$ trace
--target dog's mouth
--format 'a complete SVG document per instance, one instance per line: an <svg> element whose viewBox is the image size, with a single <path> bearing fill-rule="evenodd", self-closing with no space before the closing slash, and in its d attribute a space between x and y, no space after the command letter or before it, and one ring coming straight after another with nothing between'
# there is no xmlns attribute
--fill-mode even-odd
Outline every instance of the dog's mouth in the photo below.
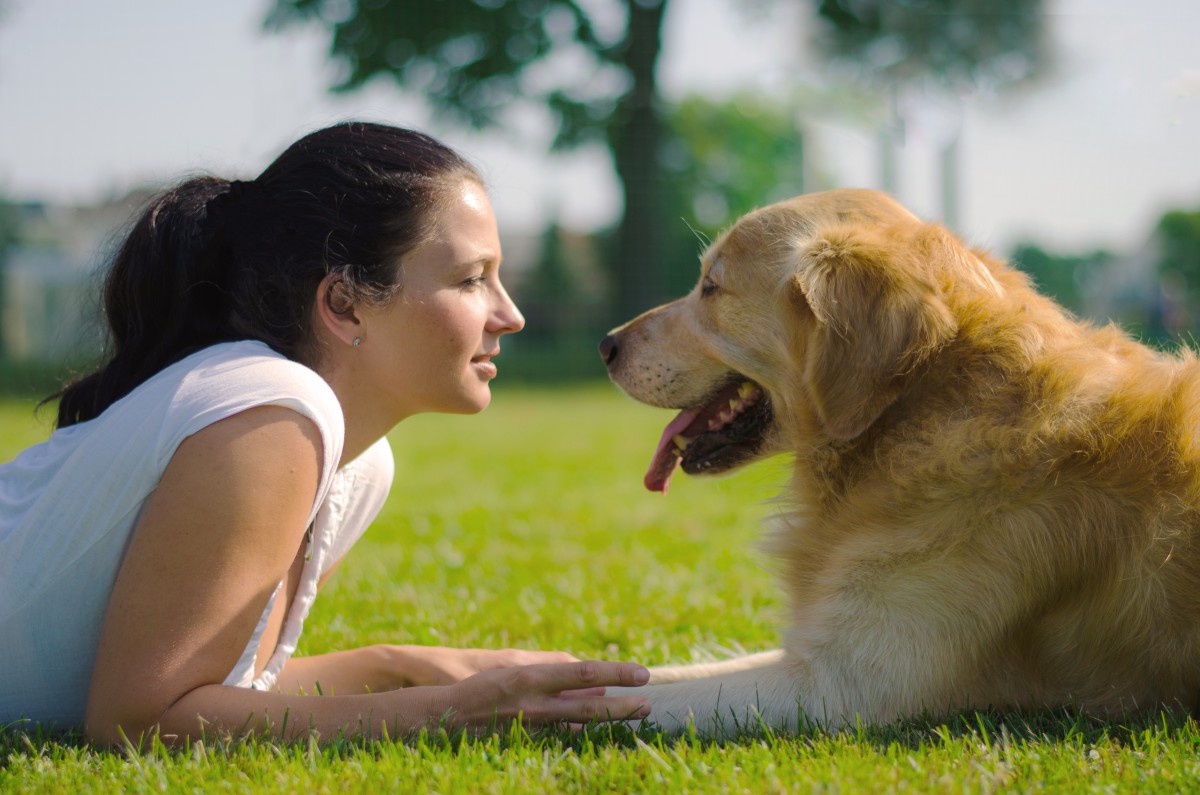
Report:
<svg viewBox="0 0 1200 795"><path fill-rule="evenodd" d="M727 471L755 457L763 445L765 435L773 420L773 414L768 396L757 384L737 374L730 382L697 406L685 409L665 428L644 480L644 485L648 490L666 493L672 476L680 465L687 474L714 474Z"/></svg>

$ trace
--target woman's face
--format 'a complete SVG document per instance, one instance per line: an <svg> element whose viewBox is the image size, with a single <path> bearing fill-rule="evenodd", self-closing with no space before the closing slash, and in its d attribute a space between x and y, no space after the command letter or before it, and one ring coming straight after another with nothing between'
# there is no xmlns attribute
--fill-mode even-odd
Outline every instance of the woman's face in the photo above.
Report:
<svg viewBox="0 0 1200 795"><path fill-rule="evenodd" d="M476 413L490 403L489 381L498 374L494 358L500 351L499 338L524 327L524 319L500 282L501 250L494 213L483 188L466 179L454 191L438 219L431 240L407 254L401 263L400 290L395 299L384 307L357 307L363 340L358 350L379 390L379 398L400 412L397 420L420 412Z"/></svg>

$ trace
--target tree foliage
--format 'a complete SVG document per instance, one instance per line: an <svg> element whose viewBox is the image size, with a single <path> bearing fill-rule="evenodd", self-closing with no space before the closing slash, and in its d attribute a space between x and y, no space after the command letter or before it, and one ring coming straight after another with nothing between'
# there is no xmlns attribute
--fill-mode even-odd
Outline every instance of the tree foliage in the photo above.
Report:
<svg viewBox="0 0 1200 795"><path fill-rule="evenodd" d="M1112 264L1116 256L1107 251L1098 250L1083 254L1062 254L1050 252L1032 243L1022 243L1014 248L1011 259L1012 264L1031 276L1039 289L1076 314L1085 314L1087 309L1086 303L1085 286Z"/></svg>
<svg viewBox="0 0 1200 795"><path fill-rule="evenodd" d="M1156 304L1151 313L1154 328L1161 336L1186 338L1194 347L1200 328L1200 210L1173 210L1165 213L1155 226L1153 240L1157 248L1156 274L1158 278Z"/></svg>
<svg viewBox="0 0 1200 795"><path fill-rule="evenodd" d="M1175 210L1164 214L1156 226L1154 235L1159 248L1158 273L1174 272L1180 274L1185 280L1189 290L1195 297L1200 297L1200 210L1193 211Z"/></svg>
<svg viewBox="0 0 1200 795"><path fill-rule="evenodd" d="M316 22L330 31L330 55L342 68L341 80L332 88L337 91L353 91L375 78L389 78L403 88L428 97L435 109L480 128L496 123L515 101L533 100L544 103L557 115L559 145L572 145L602 134L614 106L630 83L622 60L627 42L599 32L588 13L574 0L461 0L452 3L441 0L277 0L267 20L267 28L276 30L298 22ZM573 59L588 68L557 69L555 64Z"/></svg>
<svg viewBox="0 0 1200 795"><path fill-rule="evenodd" d="M829 58L875 78L899 84L930 77L942 85L955 89L988 87L996 90L1031 79L1045 65L1047 54L1041 16L1042 0L814 0L823 30L814 40Z"/></svg>
<svg viewBox="0 0 1200 795"><path fill-rule="evenodd" d="M668 227L670 268L667 275L673 295L684 292L694 284L698 275L698 255L706 244L740 216L756 208L806 191L804 141L794 104L750 93L742 93L727 101L716 101L693 93L671 108L667 117L671 138L663 159L671 213Z"/></svg>
<svg viewBox="0 0 1200 795"><path fill-rule="evenodd" d="M542 233L538 258L529 274L522 281L518 295L521 308L528 324L527 336L552 336L568 328L579 328L585 315L578 276L575 272L563 240L564 230L555 222L551 222Z"/></svg>
<svg viewBox="0 0 1200 795"><path fill-rule="evenodd" d="M673 138L664 160L677 201L700 231L712 235L741 215L759 206L803 192L805 188L803 137L793 103L773 100L760 95L743 93L727 101L715 101L698 94L688 96L670 110L668 119Z"/></svg>
<svg viewBox="0 0 1200 795"><path fill-rule="evenodd" d="M20 241L20 223L18 207L0 195L0 314L4 310L7 299L7 282L6 265L11 251ZM7 348L3 324L0 322L0 358L4 358Z"/></svg>

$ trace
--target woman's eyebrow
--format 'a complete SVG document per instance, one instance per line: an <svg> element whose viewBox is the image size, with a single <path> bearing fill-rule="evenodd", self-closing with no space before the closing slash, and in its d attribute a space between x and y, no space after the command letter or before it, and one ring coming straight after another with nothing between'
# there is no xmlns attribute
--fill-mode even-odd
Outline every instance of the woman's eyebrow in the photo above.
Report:
<svg viewBox="0 0 1200 795"><path fill-rule="evenodd" d="M485 267L491 264L499 265L502 260L502 256L496 256L492 254L484 254L476 257L463 260L458 263L458 267L467 268L465 267L483 266Z"/></svg>

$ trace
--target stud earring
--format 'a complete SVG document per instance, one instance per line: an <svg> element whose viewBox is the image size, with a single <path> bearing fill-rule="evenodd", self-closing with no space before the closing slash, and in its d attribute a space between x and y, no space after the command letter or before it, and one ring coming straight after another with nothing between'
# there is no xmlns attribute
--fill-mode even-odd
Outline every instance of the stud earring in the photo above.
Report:
<svg viewBox="0 0 1200 795"><path fill-rule="evenodd" d="M357 350L360 346L362 341L361 337L355 337L351 345Z"/></svg>

